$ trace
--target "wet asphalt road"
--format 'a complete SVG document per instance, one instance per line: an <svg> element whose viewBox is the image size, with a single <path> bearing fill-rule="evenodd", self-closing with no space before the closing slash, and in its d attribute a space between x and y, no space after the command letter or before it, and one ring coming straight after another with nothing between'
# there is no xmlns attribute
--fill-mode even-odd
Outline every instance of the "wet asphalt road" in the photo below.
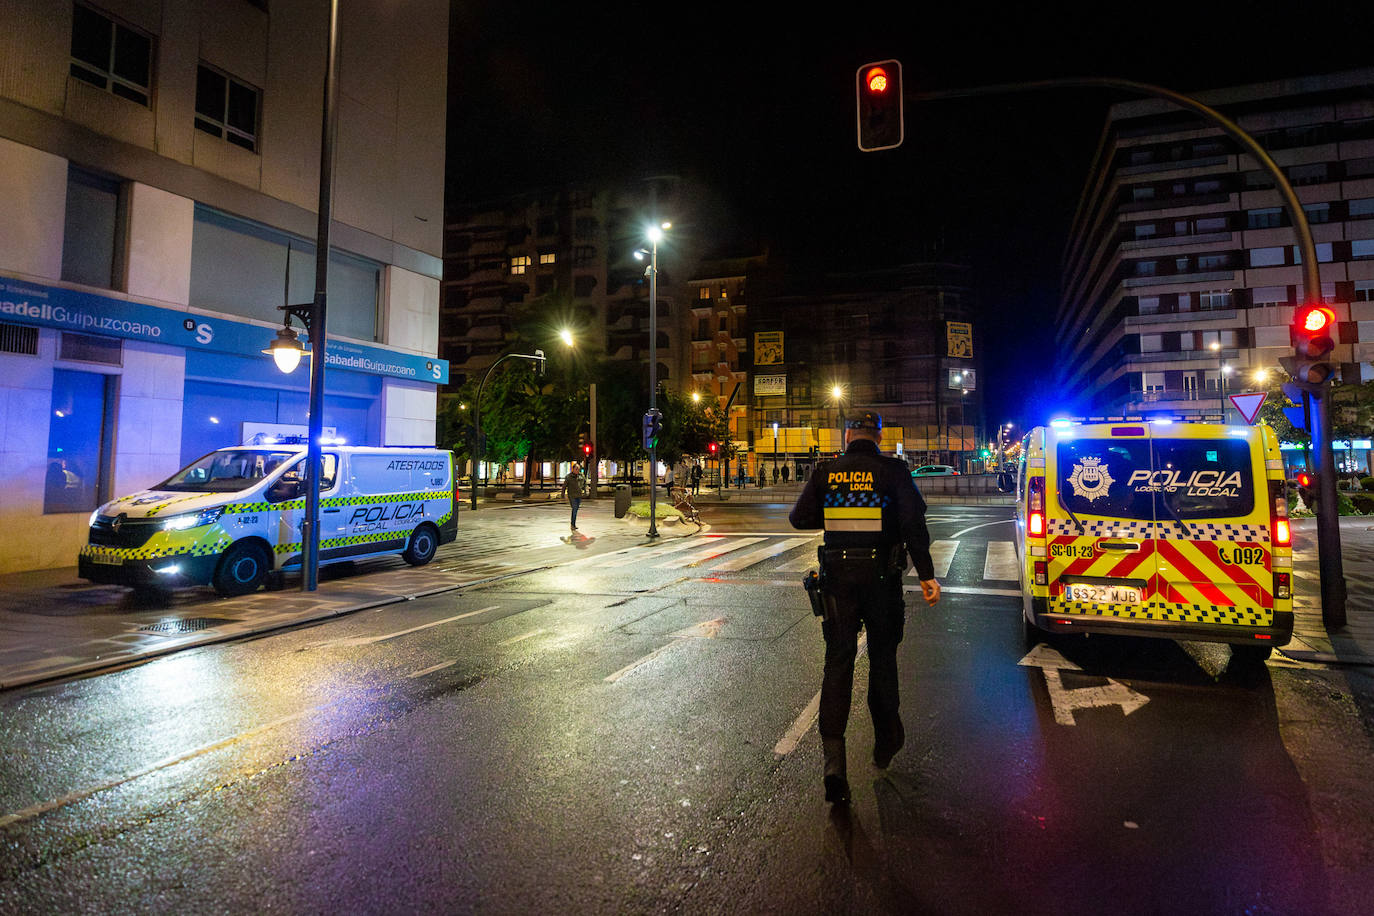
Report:
<svg viewBox="0 0 1374 916"><path fill-rule="evenodd" d="M1228 672L1225 648L1110 638L1026 648L997 543L1009 540L1008 510L932 507L932 534L945 543L947 597L933 610L911 601L900 663L908 744L885 774L873 768L861 661L849 734L853 806L833 810L821 800L819 743L813 721L823 644L798 582L817 541L787 528L784 507L711 507L708 535L608 554L571 553L568 565L253 640L198 649L98 677L0 695L0 912L378 912L1357 913L1374 897L1374 803L1367 775L1374 754L1357 705L1368 695L1365 672L1273 664L1259 673Z"/></svg>

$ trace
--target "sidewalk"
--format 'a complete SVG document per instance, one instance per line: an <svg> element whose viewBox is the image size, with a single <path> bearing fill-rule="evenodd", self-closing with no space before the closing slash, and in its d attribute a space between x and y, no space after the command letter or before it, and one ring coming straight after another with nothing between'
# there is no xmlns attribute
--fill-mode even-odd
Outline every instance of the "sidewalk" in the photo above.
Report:
<svg viewBox="0 0 1374 916"><path fill-rule="evenodd" d="M1294 660L1317 663L1374 666L1374 517L1341 518L1342 564L1347 593L1346 626L1329 632L1322 620L1320 604L1320 578L1316 550L1316 524L1314 519L1297 519L1293 523L1295 545L1294 556L1294 640L1278 651Z"/></svg>
<svg viewBox="0 0 1374 916"><path fill-rule="evenodd" d="M578 532L568 532L566 502L542 498L529 505L484 499L475 513L465 503L460 509L458 542L443 546L431 564L411 568L396 556L322 568L316 592L301 592L299 574L287 574L284 589L225 599L206 588L178 589L164 602L146 603L123 587L98 585L78 578L74 567L0 575L0 690L110 669L196 646L231 640L436 594L561 563L592 550L604 552L643 543L647 520L614 519L611 499L583 501ZM660 524L658 533L666 539L696 534L695 525ZM463 557L463 552L480 542L482 557L519 558L516 564L474 561Z"/></svg>

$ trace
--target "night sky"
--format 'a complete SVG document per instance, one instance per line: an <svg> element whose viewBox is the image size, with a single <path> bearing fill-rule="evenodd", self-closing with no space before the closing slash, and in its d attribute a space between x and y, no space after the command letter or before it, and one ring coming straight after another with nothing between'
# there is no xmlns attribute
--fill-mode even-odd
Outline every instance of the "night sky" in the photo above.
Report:
<svg viewBox="0 0 1374 916"><path fill-rule="evenodd" d="M860 154L854 140L854 70L865 62L894 57L902 62L907 92L1075 76L1113 76L1155 83L1181 92L1374 64L1374 2L1305 2L1081 3L825 4L806 14L801 4L576 4L514 0L454 0L451 36L449 159L449 203L476 200L568 181L670 173L696 177L717 188L739 231L731 243L742 252L770 249L840 270L920 261L934 249L972 264L985 311L983 340L988 421L1040 422L1050 408L1051 317L1058 297L1060 256L1109 104L1126 97L1103 91L1061 91L907 106L905 144L896 151Z"/></svg>

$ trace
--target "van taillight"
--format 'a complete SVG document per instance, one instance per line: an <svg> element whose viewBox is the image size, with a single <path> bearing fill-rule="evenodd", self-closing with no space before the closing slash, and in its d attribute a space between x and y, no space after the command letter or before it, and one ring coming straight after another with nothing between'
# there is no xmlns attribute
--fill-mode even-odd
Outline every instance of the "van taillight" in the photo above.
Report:
<svg viewBox="0 0 1374 916"><path fill-rule="evenodd" d="M1290 573L1284 572L1276 572L1274 575L1274 597L1278 599L1292 599L1291 581L1291 577Z"/></svg>
<svg viewBox="0 0 1374 916"><path fill-rule="evenodd" d="M1291 528L1288 518L1278 518L1275 520L1274 533L1274 541L1276 546L1283 547L1291 547Z"/></svg>
<svg viewBox="0 0 1374 916"><path fill-rule="evenodd" d="M1288 506L1285 490L1285 486L1282 481L1270 480L1271 515L1273 519L1273 542L1276 547L1291 547L1291 528L1288 516Z"/></svg>
<svg viewBox="0 0 1374 916"><path fill-rule="evenodd" d="M1045 502L1045 480L1043 476L1030 477L1028 492L1028 532L1029 536L1044 537L1046 533Z"/></svg>
<svg viewBox="0 0 1374 916"><path fill-rule="evenodd" d="M1048 570L1046 561L1035 561L1033 565L1033 570L1034 582L1036 586L1048 586Z"/></svg>

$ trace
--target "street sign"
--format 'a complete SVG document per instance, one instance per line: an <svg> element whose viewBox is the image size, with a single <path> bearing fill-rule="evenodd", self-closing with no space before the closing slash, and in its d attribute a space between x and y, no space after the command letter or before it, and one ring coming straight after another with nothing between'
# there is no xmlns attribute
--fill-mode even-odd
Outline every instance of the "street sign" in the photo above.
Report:
<svg viewBox="0 0 1374 916"><path fill-rule="evenodd" d="M1260 409L1266 397L1266 392L1248 392L1229 396L1231 401L1247 424L1252 424Z"/></svg>

